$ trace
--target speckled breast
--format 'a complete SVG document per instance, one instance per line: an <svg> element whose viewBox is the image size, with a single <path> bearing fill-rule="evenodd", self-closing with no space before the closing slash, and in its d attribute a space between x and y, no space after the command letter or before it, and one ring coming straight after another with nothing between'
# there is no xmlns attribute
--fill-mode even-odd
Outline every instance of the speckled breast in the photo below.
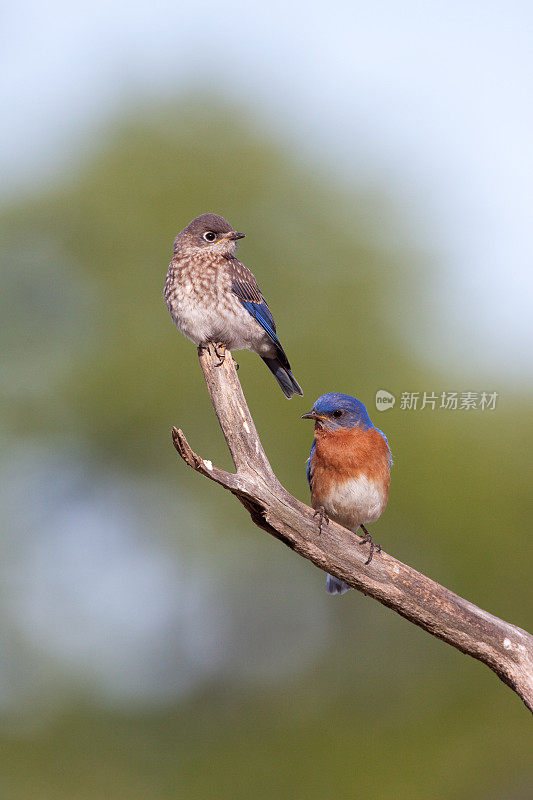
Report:
<svg viewBox="0 0 533 800"><path fill-rule="evenodd" d="M234 305L229 293L229 280L225 271L219 265L206 263L204 259L200 262L190 261L173 261L170 265L165 284L164 294L168 309L177 327L189 338L197 344L209 341L223 341L223 336L231 316L235 314Z"/></svg>

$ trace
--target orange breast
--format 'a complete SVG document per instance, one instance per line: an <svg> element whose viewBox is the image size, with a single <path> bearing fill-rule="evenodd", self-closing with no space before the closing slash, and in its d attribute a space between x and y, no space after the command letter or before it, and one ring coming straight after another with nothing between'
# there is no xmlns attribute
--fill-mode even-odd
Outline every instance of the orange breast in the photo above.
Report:
<svg viewBox="0 0 533 800"><path fill-rule="evenodd" d="M363 475L383 488L384 496L388 497L390 478L390 451L384 438L376 429L372 428L366 431L359 428L348 430L340 429L331 433L317 428L315 435L316 444L312 467L312 497L313 505L318 506L322 504L322 500L331 492L334 484L344 483Z"/></svg>

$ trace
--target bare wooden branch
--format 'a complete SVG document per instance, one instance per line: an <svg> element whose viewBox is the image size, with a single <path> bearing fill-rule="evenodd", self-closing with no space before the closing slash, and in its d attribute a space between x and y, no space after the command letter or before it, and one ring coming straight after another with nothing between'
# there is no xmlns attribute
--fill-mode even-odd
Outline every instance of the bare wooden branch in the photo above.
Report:
<svg viewBox="0 0 533 800"><path fill-rule="evenodd" d="M362 538L333 522L320 534L313 510L287 492L274 475L260 441L229 352L222 366L216 368L217 358L212 348L199 348L199 358L211 400L236 468L235 474L223 471L193 452L181 430L173 428L172 437L177 451L189 466L232 492L248 510L254 523L324 570L392 609L415 624L463 652L483 662L520 696L527 707L533 712L533 635L488 613L384 552L375 555L371 563L366 566L367 548L359 546Z"/></svg>

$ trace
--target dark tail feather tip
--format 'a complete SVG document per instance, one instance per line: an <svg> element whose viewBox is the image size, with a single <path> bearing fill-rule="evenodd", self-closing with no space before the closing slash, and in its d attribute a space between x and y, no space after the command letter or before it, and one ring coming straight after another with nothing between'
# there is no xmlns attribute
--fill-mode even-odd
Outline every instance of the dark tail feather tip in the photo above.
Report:
<svg viewBox="0 0 533 800"><path fill-rule="evenodd" d="M267 358L263 358L263 360L276 379L286 397L289 398L296 394L303 396L302 390L292 374L291 370L283 365L279 360L275 358L271 359Z"/></svg>

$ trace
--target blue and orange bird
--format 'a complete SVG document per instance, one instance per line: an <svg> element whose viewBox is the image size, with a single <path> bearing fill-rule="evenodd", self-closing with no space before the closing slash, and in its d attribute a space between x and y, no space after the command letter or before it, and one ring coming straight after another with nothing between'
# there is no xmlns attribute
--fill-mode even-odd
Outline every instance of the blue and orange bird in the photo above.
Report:
<svg viewBox="0 0 533 800"><path fill-rule="evenodd" d="M354 397L339 393L329 393L321 396L315 403L311 411L303 415L301 419L311 419L315 421L314 439L307 465L307 476L311 492L311 502L319 521L320 533L324 520L327 524L330 518L355 533L360 527L365 534L360 543L370 543L370 552L366 564L371 562L374 550L374 543L364 524L376 521L384 511L388 500L392 456L385 434L374 426L363 403ZM342 594L352 587L328 574L326 588L329 594ZM382 547L375 545L379 552Z"/></svg>
<svg viewBox="0 0 533 800"><path fill-rule="evenodd" d="M252 273L235 256L236 242L246 235L236 231L223 217L210 213L195 218L175 237L173 257L169 266L163 294L176 327L199 347L212 343L219 359L218 366L223 363L226 349L233 350L249 349L258 353L275 377L286 397L290 398L295 394L303 395L301 388L293 376L289 362L277 335L273 317Z"/></svg>

